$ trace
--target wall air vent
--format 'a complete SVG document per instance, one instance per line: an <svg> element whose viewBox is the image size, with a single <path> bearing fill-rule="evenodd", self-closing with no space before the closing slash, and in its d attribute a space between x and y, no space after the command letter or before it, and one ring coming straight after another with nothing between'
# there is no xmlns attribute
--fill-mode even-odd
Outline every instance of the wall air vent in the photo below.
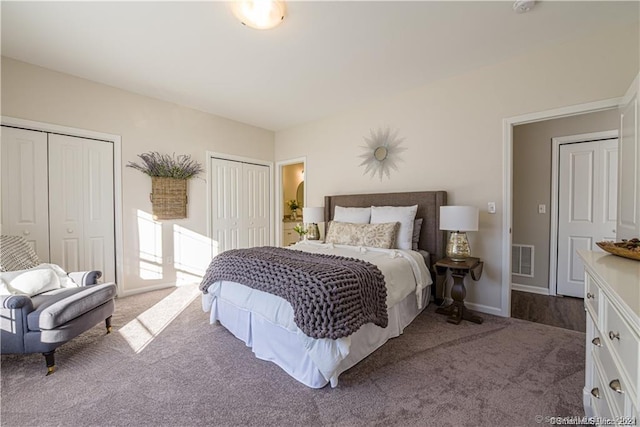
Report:
<svg viewBox="0 0 640 427"><path fill-rule="evenodd" d="M514 275L528 277L534 277L534 246L532 245L512 244L512 274Z"/></svg>

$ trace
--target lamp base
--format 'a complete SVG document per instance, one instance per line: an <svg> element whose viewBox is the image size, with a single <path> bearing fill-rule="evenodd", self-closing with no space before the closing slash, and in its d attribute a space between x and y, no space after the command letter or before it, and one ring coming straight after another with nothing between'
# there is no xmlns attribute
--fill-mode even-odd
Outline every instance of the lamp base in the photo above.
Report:
<svg viewBox="0 0 640 427"><path fill-rule="evenodd" d="M315 223L309 223L311 224L307 224L306 228L307 232L306 237L307 240L319 240L320 238L320 234L318 225Z"/></svg>
<svg viewBox="0 0 640 427"><path fill-rule="evenodd" d="M463 261L470 257L470 249L466 233L464 232L457 231L455 232L451 232L449 241L447 245L446 252L447 257L454 261Z"/></svg>

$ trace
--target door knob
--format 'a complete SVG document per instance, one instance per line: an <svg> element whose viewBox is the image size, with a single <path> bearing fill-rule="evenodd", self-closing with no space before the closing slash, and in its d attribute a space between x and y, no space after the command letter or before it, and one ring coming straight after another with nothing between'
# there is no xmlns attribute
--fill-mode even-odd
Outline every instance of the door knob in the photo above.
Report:
<svg viewBox="0 0 640 427"><path fill-rule="evenodd" d="M29 235L30 233L30 231L28 230L24 230L23 233L23 235Z"/></svg>
<svg viewBox="0 0 640 427"><path fill-rule="evenodd" d="M71 228L69 228L65 231L68 231L66 232L70 234L73 233L74 230Z"/></svg>

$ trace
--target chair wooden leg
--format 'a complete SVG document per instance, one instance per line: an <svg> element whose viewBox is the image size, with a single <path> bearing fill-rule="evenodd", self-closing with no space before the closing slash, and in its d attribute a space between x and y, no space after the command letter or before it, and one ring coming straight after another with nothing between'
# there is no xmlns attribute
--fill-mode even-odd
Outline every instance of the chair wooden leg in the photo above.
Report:
<svg viewBox="0 0 640 427"><path fill-rule="evenodd" d="M47 367L47 376L52 374L54 373L56 368L55 365L55 355L54 357L55 350L48 352L42 354L44 355Z"/></svg>
<svg viewBox="0 0 640 427"><path fill-rule="evenodd" d="M107 330L107 334L111 333L112 332L112 328L111 324L112 316L109 316L109 317L105 319L106 328Z"/></svg>

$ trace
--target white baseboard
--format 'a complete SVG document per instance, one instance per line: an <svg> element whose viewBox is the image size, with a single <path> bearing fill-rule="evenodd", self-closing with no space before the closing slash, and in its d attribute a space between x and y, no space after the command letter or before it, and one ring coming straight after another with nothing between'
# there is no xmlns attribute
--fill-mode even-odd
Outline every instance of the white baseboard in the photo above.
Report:
<svg viewBox="0 0 640 427"><path fill-rule="evenodd" d="M536 294L545 295L550 295L549 290L550 289L546 288L535 286L512 283L511 285L511 289L513 290L532 293Z"/></svg>
<svg viewBox="0 0 640 427"><path fill-rule="evenodd" d="M503 317L502 310L499 308L468 302L465 301L465 306L474 311Z"/></svg>
<svg viewBox="0 0 640 427"><path fill-rule="evenodd" d="M478 312L483 313L494 315L501 317L504 317L500 308L493 307L475 303L469 302L465 300L464 302L465 306L471 310ZM453 302L452 298L448 297L444 299L444 304L447 305L451 304Z"/></svg>

